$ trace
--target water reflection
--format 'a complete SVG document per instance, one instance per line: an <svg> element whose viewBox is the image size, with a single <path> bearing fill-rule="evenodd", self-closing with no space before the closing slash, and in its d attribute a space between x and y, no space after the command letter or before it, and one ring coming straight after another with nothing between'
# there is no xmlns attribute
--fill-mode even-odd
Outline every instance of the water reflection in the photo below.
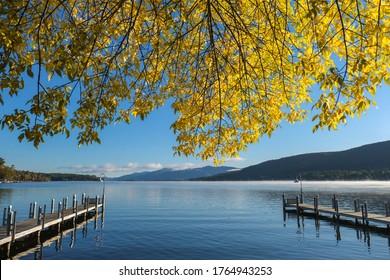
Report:
<svg viewBox="0 0 390 280"><path fill-rule="evenodd" d="M305 232L311 232L311 229L306 229L305 226L309 221L309 226L314 226L316 239L321 237L321 230L326 231L329 227L333 228L335 244L341 244L342 241L348 242L350 240L348 235L343 236L343 232L354 230L356 240L365 244L368 254L372 254L372 237L373 233L377 237L382 237L387 239L388 253L390 257L390 231L382 225L372 226L367 226L363 224L356 223L355 221L342 220L331 217L311 215L307 216L302 215L298 215L294 212L285 211L284 214L284 222L283 226L287 227L289 220L293 220L296 219L296 234L300 241L301 240L305 239Z"/></svg>
<svg viewBox="0 0 390 280"><path fill-rule="evenodd" d="M103 230L104 220L103 216L100 212L99 214L89 218L86 220L81 222L75 227L69 229L61 230L57 235L49 237L47 236L42 236L40 242L35 246L29 249L18 252L13 252L14 254L8 258L14 260L23 258L30 255L35 260L40 260L44 259L44 252L50 248L52 244L55 244L54 249L56 253L61 253L63 250L63 244L66 239L70 234L69 243L69 248L77 247L77 232L81 229L82 238L87 238L88 234L88 226L92 221L94 224L94 231L96 234L94 238L95 242L95 247L99 249L102 245L103 235Z"/></svg>
<svg viewBox="0 0 390 280"><path fill-rule="evenodd" d="M342 258L359 259L388 259L390 254L390 241L388 235L370 230L366 230L361 226L356 227L353 220L350 224L338 223L332 219L318 219L314 216L297 216L294 212L283 213L281 200L283 192L293 197L297 194L296 184L289 188L288 183L248 182L211 183L207 182L126 182L122 183L110 182L106 192L108 198L107 203L106 222L103 217L90 220L78 229L57 237L56 242L46 246L41 245L22 258L67 259L299 259L305 258L322 259L338 259ZM367 200L371 213L384 210L382 201L390 200L390 189L377 189L345 191L343 188L323 189L307 184L305 190L305 199L312 201L315 195L320 195L320 205L332 205L332 194L336 191L341 202L340 208L345 208L353 204L353 199L360 198L362 203ZM68 186L78 183L69 183L63 188L26 188L22 191L19 187L6 199L1 199L2 203L8 205L10 201L21 201L22 208L32 201L45 200L65 194L84 192L87 185L83 185L73 191ZM18 211L21 207L14 206ZM326 184L334 186L333 182Z"/></svg>

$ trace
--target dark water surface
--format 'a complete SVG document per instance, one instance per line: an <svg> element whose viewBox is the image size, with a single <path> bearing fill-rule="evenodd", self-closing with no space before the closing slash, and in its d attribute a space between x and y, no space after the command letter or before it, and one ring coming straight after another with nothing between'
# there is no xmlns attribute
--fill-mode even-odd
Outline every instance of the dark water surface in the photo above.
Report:
<svg viewBox="0 0 390 280"><path fill-rule="evenodd" d="M292 197L299 194L299 185L291 182L106 182L106 210L103 217L65 235L48 245L18 256L21 259L33 259L37 257L44 259L86 259L91 260L108 259L112 260L135 259L211 259L266 259L270 260L285 259L390 259L390 236L382 233L344 225L339 226L331 220L321 220L317 225L314 218L307 217L298 221L295 214L289 213L284 222L282 207L282 193ZM34 183L0 184L0 210L11 204L18 213L18 221L28 217L29 204L36 201L38 205L49 204L53 197L57 202L68 196L70 201L74 193L80 198L83 192L91 196L102 193L103 183L97 182L52 182L48 183ZM384 201L390 201L390 182L304 182L303 187L306 201L311 201L316 194L320 195L320 204L330 205L332 194L336 194L340 201L340 208L352 207L355 198L368 202L370 212L384 214Z"/></svg>

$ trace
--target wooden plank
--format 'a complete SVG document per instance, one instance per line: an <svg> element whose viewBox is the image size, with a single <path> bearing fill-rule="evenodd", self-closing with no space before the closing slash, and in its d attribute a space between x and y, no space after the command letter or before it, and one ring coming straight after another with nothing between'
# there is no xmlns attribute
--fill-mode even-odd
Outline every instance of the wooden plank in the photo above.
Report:
<svg viewBox="0 0 390 280"><path fill-rule="evenodd" d="M49 213L45 215L45 221L44 225L38 224L37 218L31 218L15 223L15 229L16 227L14 238L17 239L21 238L40 231L48 228L51 226L59 224L78 217L92 211L98 212L98 209L103 207L103 204L97 199L95 199L95 203L85 208L84 204L76 207L78 208L74 210L74 208L63 209L63 216L58 218L58 213ZM0 245L6 244L12 241L12 235L8 236L6 227L0 227ZM98 202L96 205L96 201Z"/></svg>
<svg viewBox="0 0 390 280"><path fill-rule="evenodd" d="M358 219L362 220L363 219L361 210L357 212L353 210L339 209L337 212L333 207L322 206L318 206L316 209L315 205L304 203L296 204L296 199L291 199L287 198L285 207L296 207L300 210L313 211L319 213L335 215L339 217L346 217L351 218ZM364 221L371 221L379 223L383 223L389 225L390 225L390 217L384 215L376 214L369 214L368 212L367 217L364 217Z"/></svg>

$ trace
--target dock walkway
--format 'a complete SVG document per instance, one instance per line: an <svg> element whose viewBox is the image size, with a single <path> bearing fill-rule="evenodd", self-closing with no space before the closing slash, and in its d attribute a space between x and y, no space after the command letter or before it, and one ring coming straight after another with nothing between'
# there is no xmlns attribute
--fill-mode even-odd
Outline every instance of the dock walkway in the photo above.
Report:
<svg viewBox="0 0 390 280"><path fill-rule="evenodd" d="M85 197L84 193L82 197L82 203L78 205L75 195L73 195L73 204L68 208L68 198L58 203L58 207L56 213L54 210L54 198L52 201L51 209L50 213L46 213L46 205L39 207L38 213L36 210L36 203L31 203L30 206L29 219L17 222L17 212L12 210L12 206L4 208L3 221L3 225L0 229L0 242L1 256L9 256L11 248L16 241L23 239L36 239L39 244L40 234L43 231L55 229L58 233L62 230L61 227L67 223L72 222L75 227L78 219L86 220L91 213L97 216L99 211L104 212L105 203L104 192L102 199L97 196L94 198Z"/></svg>
<svg viewBox="0 0 390 280"><path fill-rule="evenodd" d="M369 226L369 222L373 222L386 225L389 230L390 228L390 203L388 202L385 203L385 215L378 214L374 214L368 213L368 207L366 202L361 205L358 200L354 200L354 209L350 210L346 209L340 209L338 205L339 203L335 196L333 196L332 203L332 207L324 206L319 205L319 199L317 195L314 199L314 203L310 204L304 203L298 195L296 198L287 198L283 194L283 210L294 209L297 213L299 215L304 213L304 211L310 211L316 215L325 214L329 214L338 219L343 218L350 218L355 219L357 225L360 221L364 225Z"/></svg>

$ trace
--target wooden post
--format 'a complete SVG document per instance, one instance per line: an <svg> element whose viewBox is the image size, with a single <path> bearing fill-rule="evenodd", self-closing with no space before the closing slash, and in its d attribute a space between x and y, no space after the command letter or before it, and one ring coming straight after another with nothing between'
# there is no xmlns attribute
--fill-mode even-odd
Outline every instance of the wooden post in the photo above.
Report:
<svg viewBox="0 0 390 280"><path fill-rule="evenodd" d="M55 199L53 198L51 202L51 213L54 213L55 203Z"/></svg>
<svg viewBox="0 0 390 280"><path fill-rule="evenodd" d="M296 209L298 218L299 218L300 210L299 204L300 198L299 196L296 196Z"/></svg>
<svg viewBox="0 0 390 280"><path fill-rule="evenodd" d="M42 206L39 206L38 210L37 221L37 225L40 225L41 221L42 211Z"/></svg>
<svg viewBox="0 0 390 280"><path fill-rule="evenodd" d="M84 220L88 219L87 218L87 215L89 207L89 195L86 199L85 204L85 209L87 209L87 210L84 214Z"/></svg>
<svg viewBox="0 0 390 280"><path fill-rule="evenodd" d="M76 198L76 194L73 194L73 199L72 204L73 214L75 211L75 206Z"/></svg>
<svg viewBox="0 0 390 280"><path fill-rule="evenodd" d="M339 204L338 199L335 199L334 204L335 202L335 212L337 213L336 218L337 216L337 220L339 220L340 216L338 213L339 213Z"/></svg>
<svg viewBox="0 0 390 280"><path fill-rule="evenodd" d="M368 227L369 223L369 222L367 218L368 216L368 209L367 202L365 202L364 205L364 209L366 221L366 224Z"/></svg>
<svg viewBox="0 0 390 280"><path fill-rule="evenodd" d="M37 202L34 202L33 205L32 213L32 217L30 218L34 218L35 220L36 216Z"/></svg>
<svg viewBox="0 0 390 280"><path fill-rule="evenodd" d="M3 226L6 225L7 221L7 208L4 208L3 216L3 220L2 224Z"/></svg>
<svg viewBox="0 0 390 280"><path fill-rule="evenodd" d="M62 203L60 202L58 202L58 211L57 218L61 218L61 209Z"/></svg>
<svg viewBox="0 0 390 280"><path fill-rule="evenodd" d="M6 221L7 231L7 236L11 235L10 234L11 227L12 223L12 205L9 205L7 211L7 217Z"/></svg>
<svg viewBox="0 0 390 280"><path fill-rule="evenodd" d="M102 200L102 213L104 213L105 207L105 201L106 197L104 192L103 191Z"/></svg>
<svg viewBox="0 0 390 280"><path fill-rule="evenodd" d="M337 195L333 194L332 201L332 205L333 209L336 209L336 196Z"/></svg>
<svg viewBox="0 0 390 280"><path fill-rule="evenodd" d="M355 212L359 212L360 208L360 204L359 199L355 199L354 202L354 210Z"/></svg>
<svg viewBox="0 0 390 280"><path fill-rule="evenodd" d="M389 217L390 215L390 202L389 201L385 203L386 218L387 217Z"/></svg>
<svg viewBox="0 0 390 280"><path fill-rule="evenodd" d="M97 215L98 212L99 198L98 194L97 196L96 194L96 199L95 204L96 202L95 207L95 211Z"/></svg>
<svg viewBox="0 0 390 280"><path fill-rule="evenodd" d="M85 198L85 193L82 193L82 197L81 202L82 205L85 204L85 200L86 196Z"/></svg>
<svg viewBox="0 0 390 280"><path fill-rule="evenodd" d="M58 219L61 218L61 212L62 204L59 200L58 204L58 208L57 217ZM61 224L59 222L57 225L57 232L60 232L61 228Z"/></svg>
<svg viewBox="0 0 390 280"><path fill-rule="evenodd" d="M12 242L13 244L15 240L16 230L16 221L17 211L15 211L13 215L12 228Z"/></svg>
<svg viewBox="0 0 390 280"><path fill-rule="evenodd" d="M46 217L46 205L44 205L43 210L42 226L42 229L44 229Z"/></svg>
<svg viewBox="0 0 390 280"><path fill-rule="evenodd" d="M318 216L319 214L318 208L319 204L319 197L318 195L314 197L314 205L315 215Z"/></svg>
<svg viewBox="0 0 390 280"><path fill-rule="evenodd" d="M34 203L30 203L30 205L29 218L31 218L35 219L36 215L36 207L37 203L35 201Z"/></svg>
<svg viewBox="0 0 390 280"><path fill-rule="evenodd" d="M10 236L12 227L12 220L13 216L12 207L11 204L8 208L7 221L7 236Z"/></svg>
<svg viewBox="0 0 390 280"><path fill-rule="evenodd" d="M66 210L65 205L63 205L62 210L61 219L62 217L62 223L64 223L65 210L65 208Z"/></svg>
<svg viewBox="0 0 390 280"><path fill-rule="evenodd" d="M360 204L359 199L355 199L354 202L354 210L355 212L359 212L360 208ZM355 222L357 226L359 223L359 222L358 218L355 218Z"/></svg>
<svg viewBox="0 0 390 280"><path fill-rule="evenodd" d="M286 202L285 195L284 193L282 197L283 207L283 213L287 212L286 211Z"/></svg>
<svg viewBox="0 0 390 280"><path fill-rule="evenodd" d="M78 215L78 204L77 206L78 203L76 199L75 204L75 224L76 226Z"/></svg>
<svg viewBox="0 0 390 280"><path fill-rule="evenodd" d="M63 208L67 209L68 207L68 197L67 197L63 199Z"/></svg>

